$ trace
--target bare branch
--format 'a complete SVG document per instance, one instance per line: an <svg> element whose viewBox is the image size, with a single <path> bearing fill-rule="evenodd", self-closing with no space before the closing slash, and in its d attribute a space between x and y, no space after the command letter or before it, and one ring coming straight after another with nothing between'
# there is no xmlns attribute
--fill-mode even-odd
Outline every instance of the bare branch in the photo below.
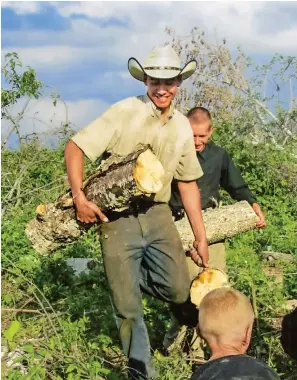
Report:
<svg viewBox="0 0 297 380"><path fill-rule="evenodd" d="M39 314L44 315L41 311L32 309L23 309L7 308L1 308L1 312L14 312L19 313L17 312L30 313L35 313Z"/></svg>
<svg viewBox="0 0 297 380"><path fill-rule="evenodd" d="M292 78L289 78L289 82L290 96L290 100L289 105L290 103L289 109L289 113L291 113L293 109L293 104L294 100L293 93L292 82Z"/></svg>
<svg viewBox="0 0 297 380"><path fill-rule="evenodd" d="M14 119L9 115L8 121L9 119L13 125L7 136L2 144L1 148L3 149L5 146L9 138L15 129L19 135L19 123L22 118L27 107L31 99L27 99L21 111L18 115L16 119Z"/></svg>
<svg viewBox="0 0 297 380"><path fill-rule="evenodd" d="M40 151L37 151L37 152L29 163L30 164L25 165L21 170L18 177L15 182L13 186L7 195L4 200L4 203L7 203L12 201L13 199L14 192L19 189L19 191L17 191L18 196L19 194L21 189L20 188L21 183L26 172L30 166L34 163L35 163L35 160L40 153ZM6 210L6 207L4 206L2 210L2 214L3 216ZM18 198L19 197L15 198L18 199Z"/></svg>
<svg viewBox="0 0 297 380"><path fill-rule="evenodd" d="M2 202L4 202L8 203L9 202L7 201L12 202L20 198L22 198L28 195L45 188L46 187L53 185L53 184L58 182L65 178L65 176L63 175L57 179L42 186L35 188L32 190L28 191L24 193L18 197L10 198L12 199L6 199ZM63 185L64 187L64 184L61 184L61 186Z"/></svg>

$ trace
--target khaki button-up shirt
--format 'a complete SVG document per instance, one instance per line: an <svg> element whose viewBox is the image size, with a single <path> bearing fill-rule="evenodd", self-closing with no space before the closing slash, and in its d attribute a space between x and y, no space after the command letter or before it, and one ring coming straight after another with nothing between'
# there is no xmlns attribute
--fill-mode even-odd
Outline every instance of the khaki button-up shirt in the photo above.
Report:
<svg viewBox="0 0 297 380"><path fill-rule="evenodd" d="M173 178L183 181L192 181L200 178L203 174L201 167L197 159L194 145L192 129L187 118L174 108L172 103L166 120L161 120L161 112L154 104L146 94L145 96L131 97L118 102L105 111L102 115L76 134L72 139L91 161L94 161L106 152L125 156L133 152L138 144L149 144L155 154L163 165L165 171L165 175L162 188L154 197L154 202L168 202L171 194L171 182Z"/></svg>

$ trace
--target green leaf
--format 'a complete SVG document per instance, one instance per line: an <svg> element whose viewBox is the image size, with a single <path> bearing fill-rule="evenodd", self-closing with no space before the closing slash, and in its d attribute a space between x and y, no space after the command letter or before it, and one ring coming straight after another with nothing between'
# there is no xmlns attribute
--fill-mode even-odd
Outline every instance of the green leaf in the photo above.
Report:
<svg viewBox="0 0 297 380"><path fill-rule="evenodd" d="M19 331L21 326L20 322L15 320L16 321L12 321L8 329L4 331L4 335L6 339L10 342L12 342L14 337Z"/></svg>
<svg viewBox="0 0 297 380"><path fill-rule="evenodd" d="M66 373L70 373L77 369L77 366L74 364L70 364L67 368Z"/></svg>
<svg viewBox="0 0 297 380"><path fill-rule="evenodd" d="M34 346L32 344L28 344L23 347L23 351L27 352L28 353L34 353Z"/></svg>

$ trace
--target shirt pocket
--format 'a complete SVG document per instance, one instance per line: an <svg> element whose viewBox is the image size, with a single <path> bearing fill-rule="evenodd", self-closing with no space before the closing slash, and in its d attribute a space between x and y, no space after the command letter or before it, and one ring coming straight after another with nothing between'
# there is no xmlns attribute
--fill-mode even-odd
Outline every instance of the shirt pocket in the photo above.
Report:
<svg viewBox="0 0 297 380"><path fill-rule="evenodd" d="M164 146L162 161L163 165L165 171L171 173L175 172L178 162L176 149L175 144L171 143L170 144L166 144L165 148Z"/></svg>

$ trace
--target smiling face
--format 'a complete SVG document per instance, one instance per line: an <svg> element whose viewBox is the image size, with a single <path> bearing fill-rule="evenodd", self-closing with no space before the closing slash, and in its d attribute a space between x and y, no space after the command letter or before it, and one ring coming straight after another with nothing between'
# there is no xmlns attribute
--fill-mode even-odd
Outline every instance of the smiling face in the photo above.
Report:
<svg viewBox="0 0 297 380"><path fill-rule="evenodd" d="M163 111L169 109L170 105L176 94L177 90L181 83L181 79L177 77L172 79L162 79L152 78L147 76L144 82L147 87L147 91L148 95L153 102L157 107Z"/></svg>
<svg viewBox="0 0 297 380"><path fill-rule="evenodd" d="M190 123L192 128L194 138L195 148L197 152L201 152L203 151L211 136L213 132L213 129L211 125L211 121L209 120L202 121L198 123L193 120L193 119L189 118Z"/></svg>

